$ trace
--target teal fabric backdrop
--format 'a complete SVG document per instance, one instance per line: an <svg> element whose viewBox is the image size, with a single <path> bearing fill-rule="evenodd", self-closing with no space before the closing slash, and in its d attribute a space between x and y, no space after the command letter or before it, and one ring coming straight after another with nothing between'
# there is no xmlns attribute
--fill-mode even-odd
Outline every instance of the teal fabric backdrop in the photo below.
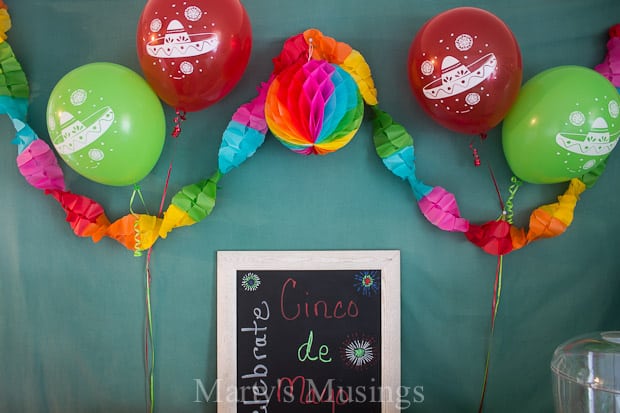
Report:
<svg viewBox="0 0 620 413"><path fill-rule="evenodd" d="M372 144L370 114L353 141L342 150L324 157L303 157L290 152L270 136L254 157L222 179L214 213L198 225L176 230L155 245L152 258L152 303L154 316L156 412L216 412L216 404L197 396L197 379L209 390L216 378L216 340L215 259L217 250L399 249L402 259L402 384L409 387L422 386L423 402L410 404L413 412L477 412L487 348L496 257L483 253L461 235L439 231L424 219L407 184L394 177L377 158ZM0 152L0 412L135 412L144 410L144 257L137 257L109 238L97 244L73 235L57 202L25 183L15 165L16 147L10 143L14 133L4 120ZM496 218L501 210L486 165L491 165L505 197L511 176L501 150L500 128L494 128L479 149L483 167L473 167L468 137L443 129L422 112L409 89L406 70L407 53L413 37L425 21L446 9L467 4L487 9L508 23L522 49L525 81L546 68L570 64L592 67L604 59L608 27L620 21L620 3L616 0L491 1L359 0L244 0L253 28L253 49L247 72L233 92L217 105L189 115L178 141L168 137L160 162L141 184L150 211L157 211L170 160L174 158L170 194L214 172L221 135L236 107L254 97L256 87L271 73L272 61L286 38L313 26L361 51L373 71L381 106L408 129L415 139L419 178L430 184L442 186L456 194L463 215L477 224ZM550 360L555 347L573 336L590 331L620 329L620 259L618 254L620 155L613 152L606 171L593 189L585 191L577 207L574 223L563 236L535 243L505 257L502 299L498 313L490 367L486 412L552 412ZM8 39L28 75L32 91L29 123L46 140L45 110L49 94L58 80L73 68L96 61L116 62L140 72L135 50L135 27L145 2L136 0L6 0L14 23ZM132 187L113 188L89 182L63 166L69 189L101 202L111 220L127 214ZM515 199L515 220L524 226L533 207L553 201L566 185L524 185ZM167 128L172 129L173 110L166 107Z"/></svg>

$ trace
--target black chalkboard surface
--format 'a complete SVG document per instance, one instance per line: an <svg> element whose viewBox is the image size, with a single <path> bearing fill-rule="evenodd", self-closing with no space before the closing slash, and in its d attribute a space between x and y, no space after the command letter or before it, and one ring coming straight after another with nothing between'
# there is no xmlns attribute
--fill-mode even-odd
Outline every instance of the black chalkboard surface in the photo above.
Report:
<svg viewBox="0 0 620 413"><path fill-rule="evenodd" d="M237 271L237 383L244 391L238 403L238 412L251 413L259 406L268 404L270 413L290 412L293 405L296 412L328 411L315 408L319 404L329 405L340 412L357 412L380 413L380 407L374 394L381 385L380 374L381 311L380 294L380 271L375 269L359 270L291 271ZM262 388L259 394L252 390L257 386Z"/></svg>
<svg viewBox="0 0 620 413"><path fill-rule="evenodd" d="M218 252L218 389L219 399L218 412L261 413L303 412L378 413L391 411L400 371L399 336L399 272L399 251L244 252Z"/></svg>

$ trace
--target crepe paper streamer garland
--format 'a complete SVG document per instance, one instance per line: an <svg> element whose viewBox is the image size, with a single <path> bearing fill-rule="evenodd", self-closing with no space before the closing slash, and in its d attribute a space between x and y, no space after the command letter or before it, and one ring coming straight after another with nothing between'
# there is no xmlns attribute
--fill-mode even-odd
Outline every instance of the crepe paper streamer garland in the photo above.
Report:
<svg viewBox="0 0 620 413"><path fill-rule="evenodd" d="M307 69L324 68L327 76L312 75L313 80L329 81L333 86L332 94L327 94L322 108L325 133L318 137L326 137L339 132L347 136L361 124L360 94L367 104L376 104L376 93L369 69L361 54L345 44L324 36L318 30L309 30L286 41L281 54L275 61L275 70L270 80L259 87L257 97L237 109L223 134L218 156L218 170L210 177L200 182L183 187L172 199L162 218L146 214L129 213L113 222L108 219L102 206L94 200L67 190L62 171L53 152L47 143L39 138L26 122L29 91L26 77L10 46L4 41L0 42L0 113L6 113L12 121L17 132L14 141L18 148L17 164L20 172L31 185L51 196L61 205L66 214L66 219L77 236L90 237L95 243L106 237L114 239L132 251L149 250L159 238L166 238L168 233L175 228L192 225L202 220L211 213L215 205L218 183L222 176L238 166L253 155L263 142L268 129L264 108L269 87L278 74L286 67L303 62ZM10 19L5 6L0 0L0 28L10 28ZM319 61L328 59L329 67L322 63L308 65L309 58ZM334 150L336 144L331 145L324 150ZM352 120L352 126L341 119ZM336 127L329 128L338 120ZM357 88L352 92L353 83ZM3 30L0 35L6 37ZM342 116L333 118L334 114Z"/></svg>
<svg viewBox="0 0 620 413"><path fill-rule="evenodd" d="M465 233L467 239L487 252L498 256L491 336L501 293L501 262L503 255L541 238L553 237L562 234L572 222L574 209L580 194L601 175L604 165L582 181L578 179L571 180L569 187L556 203L539 207L531 214L529 231L512 226L512 200L519 184L513 184L507 210L499 219L475 226L460 215L455 196L441 187L430 187L415 176L415 154L412 137L386 113L378 108L377 94L369 67L360 53L344 43L338 42L315 29L308 30L287 40L279 56L274 59L274 71L268 82L259 87L258 96L238 109L224 132L218 156L218 170L210 177L198 183L185 186L173 198L162 218L132 212L114 222L109 221L101 205L85 196L74 194L66 190L62 172L48 144L38 138L26 122L29 90L26 77L8 44L4 40L11 23L4 3L0 0L0 113L6 113L12 121L17 132L14 141L18 148L17 165L21 173L30 184L55 198L65 210L67 219L76 235L91 238L96 242L105 237L113 238L133 252L150 249L158 238L165 238L172 229L195 224L208 216L215 206L217 185L222 176L249 159L262 144L269 127L283 143L299 153L328 153L345 145L359 128L363 112L359 96L375 113L373 138L377 153L389 170L410 184L423 214L434 225L443 230ZM281 97L290 97L281 82L303 75L297 82L297 97L304 97L306 104L284 105ZM152 345L149 291L150 276L147 258L147 295L150 345ZM150 409L153 409L153 352L150 361ZM483 405L488 373L489 348L480 411ZM302 134L286 134L285 130L299 129L300 123ZM296 117L278 117L287 111L295 113ZM356 83L357 93L353 90L347 74Z"/></svg>
<svg viewBox="0 0 620 413"><path fill-rule="evenodd" d="M9 45L4 42L0 43L0 66L3 75L0 90L0 110L11 118L17 130L15 142L18 146L17 162L21 173L30 184L50 195L60 203L75 234L96 241L108 236L131 250L148 250L160 238L164 238L175 228L192 225L206 218L215 206L218 183L221 177L250 158L262 144L269 129L287 146L299 153L328 153L346 144L362 122L359 95L375 114L373 139L377 153L389 170L410 184L421 211L428 221L442 230L464 233L468 240L490 254L501 256L539 239L554 237L564 232L572 222L575 207L581 193L595 182L604 167L580 180L574 177L565 193L558 197L558 202L536 208L531 215L528 230L515 227L505 213L495 220L479 225L473 224L461 216L455 196L443 188L426 185L416 177L415 152L411 135L378 106L377 94L369 67L360 52L312 28L286 40L280 54L274 60L274 70L269 80L259 86L257 97L237 109L223 134L218 156L218 170L209 178L181 189L173 198L162 218L144 214L131 213L113 222L106 217L103 207L92 199L66 191L62 172L50 147L37 136L26 123L28 88L26 78ZM10 20L4 6L0 15L0 27L10 27ZM284 103L292 98L298 98L294 105ZM285 85L293 86L294 91L289 93ZM353 90L351 78L358 89Z"/></svg>
<svg viewBox="0 0 620 413"><path fill-rule="evenodd" d="M603 62L596 66L594 69L609 80L618 90L620 93L620 24L616 24L609 29L609 39L607 43L607 52Z"/></svg>
<svg viewBox="0 0 620 413"><path fill-rule="evenodd" d="M550 238L562 234L572 222L574 209L581 193L585 190L586 184L578 178L572 179L566 192L558 198L558 202L536 208L530 216L529 227L527 231L508 222L504 213L499 219L479 225L473 224L461 216L455 196L440 186L431 187L421 182L415 175L415 161L413 139L400 124L395 123L388 114L374 107L375 118L373 122L374 140L376 151L388 169L401 178L408 181L418 202L419 208L428 221L444 231L463 232L468 240L490 254L499 256L507 254L541 238Z"/></svg>

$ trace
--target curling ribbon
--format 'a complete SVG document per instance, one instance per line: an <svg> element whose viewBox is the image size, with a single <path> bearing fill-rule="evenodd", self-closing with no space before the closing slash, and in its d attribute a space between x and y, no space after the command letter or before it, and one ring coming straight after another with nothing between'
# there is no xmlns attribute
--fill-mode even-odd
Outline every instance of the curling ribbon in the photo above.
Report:
<svg viewBox="0 0 620 413"><path fill-rule="evenodd" d="M174 125L175 125L171 134L172 137L176 138L180 135L181 131L181 123L186 120L186 115L185 111L184 111L177 109L175 118L173 119Z"/></svg>
<svg viewBox="0 0 620 413"><path fill-rule="evenodd" d="M487 352L485 360L485 366L480 400L479 405L478 413L482 413L484 408L484 404L488 382L493 341L495 324L500 302L502 288L503 266L503 255L499 255L498 260L493 291L493 296L491 312L491 320L489 332Z"/></svg>

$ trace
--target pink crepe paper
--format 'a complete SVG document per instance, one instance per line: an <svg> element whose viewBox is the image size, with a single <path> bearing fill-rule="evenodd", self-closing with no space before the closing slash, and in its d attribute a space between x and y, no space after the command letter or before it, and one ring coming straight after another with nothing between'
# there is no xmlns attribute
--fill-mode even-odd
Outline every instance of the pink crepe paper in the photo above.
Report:
<svg viewBox="0 0 620 413"><path fill-rule="evenodd" d="M608 79L612 84L618 88L620 88L620 24L618 24L609 29L610 38L607 44L607 53L603 62L595 67L594 69Z"/></svg>
<svg viewBox="0 0 620 413"><path fill-rule="evenodd" d="M445 231L460 232L467 232L469 228L469 222L465 219L461 217L456 200L453 194L440 187L434 187L430 193L420 199L418 203L420 209L423 214L432 224Z"/></svg>
<svg viewBox="0 0 620 413"><path fill-rule="evenodd" d="M265 119L264 113L264 109L267 92L271 81L262 83L258 90L258 95L251 101L240 106L232 116L232 120L256 130L264 134L268 131L268 126Z"/></svg>
<svg viewBox="0 0 620 413"><path fill-rule="evenodd" d="M65 190L65 184L62 171L53 152L47 144L42 139L36 139L29 145L17 156L16 161L20 172L25 178L29 184L38 189L43 190Z"/></svg>

